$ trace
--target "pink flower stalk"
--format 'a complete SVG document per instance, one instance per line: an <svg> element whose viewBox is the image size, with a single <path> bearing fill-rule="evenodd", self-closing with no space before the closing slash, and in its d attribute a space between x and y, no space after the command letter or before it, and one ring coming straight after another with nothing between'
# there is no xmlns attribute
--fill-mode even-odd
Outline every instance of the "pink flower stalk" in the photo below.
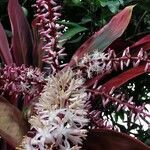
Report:
<svg viewBox="0 0 150 150"><path fill-rule="evenodd" d="M86 79L91 78L92 78L97 75L104 75L113 71L122 70L130 66L136 67L142 63L145 63L145 72L149 72L149 68L148 64L150 63L147 52L143 51L143 49L142 49L138 52L137 56L132 56L130 53L129 48L128 48L123 51L123 52L122 56L117 56L114 50L109 50L108 53L103 53L96 51L95 51L91 54L86 54L82 59L77 62L75 67L73 67L73 69L76 73L77 75L82 76ZM144 105L140 106L137 107L135 103L132 101L133 97L129 98L125 97L125 95L123 94L117 94L115 93L115 89L117 90L114 86L110 91L106 92L104 87L97 82L96 80L92 88L90 87L86 89L89 93L91 95L89 99L90 99L91 102L98 98L101 103L101 107L102 105L105 110L106 107L106 109L111 105L112 105L116 108L116 112L117 112L123 109L124 110L129 111L131 112L131 116L139 116L137 117L139 120L146 117L150 118L149 112L146 111ZM99 110L90 109L95 107L90 105L89 106L89 111L88 116L91 120L91 128L113 128L113 126L110 122L110 121L106 119L106 115Z"/></svg>
<svg viewBox="0 0 150 150"><path fill-rule="evenodd" d="M47 69L51 72L53 73L61 69L62 66L60 64L60 62L59 62L62 57L66 55L64 52L64 48L62 46L62 41L59 40L59 39L62 34L61 35L61 30L63 27L64 26L60 25L57 23L56 22L59 18L61 15L59 12L61 6L57 5L58 4L54 1L56 0L36 0L36 4L34 5L33 5L36 9L35 20L36 18L36 25L38 26L38 30L41 38L43 42L43 48L42 46L43 54L43 62L45 62L45 69Z"/></svg>
<svg viewBox="0 0 150 150"><path fill-rule="evenodd" d="M4 68L0 68L0 93L2 93L2 95L8 95L11 97L15 97L16 100L20 94L24 97L25 103L29 102L31 99L39 95L40 92L42 91L43 87L45 84L44 74L40 72L41 71L37 68L33 69L35 68L30 67L28 68L23 65L21 67L17 67L14 65L10 66L5 66Z"/></svg>
<svg viewBox="0 0 150 150"><path fill-rule="evenodd" d="M106 53L102 53L97 51L95 51L91 54L88 54L84 55L82 59L77 62L75 68L74 66L74 70L76 70L77 74L83 74L84 76L85 77L90 79L91 78L98 74L100 74L109 73L113 71L124 70L124 68L126 68L132 65L134 68L142 63L146 63L145 68L145 72L149 72L150 66L150 60L148 57L148 56L147 52L142 49L138 52L137 56L132 56L130 53L129 48L128 48L123 51L122 56L117 56L117 55L114 50L110 50Z"/></svg>

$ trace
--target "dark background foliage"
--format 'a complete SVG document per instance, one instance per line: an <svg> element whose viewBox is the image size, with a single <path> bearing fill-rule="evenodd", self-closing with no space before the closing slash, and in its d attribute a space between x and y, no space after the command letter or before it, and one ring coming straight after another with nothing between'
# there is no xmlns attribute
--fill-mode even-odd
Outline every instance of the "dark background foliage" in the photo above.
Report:
<svg viewBox="0 0 150 150"><path fill-rule="evenodd" d="M68 39L67 43L65 44L66 50L69 55L64 61L69 60L72 55L77 48L92 34L101 27L106 24L113 15L120 10L126 6L136 4L133 14L131 22L128 28L122 37L121 37L126 43L135 41L139 39L145 35L150 33L150 1L148 0L143 1L139 0L61 0L60 2L62 6L62 15L61 19L59 23L63 24L68 28L66 32L64 32L64 36L62 38ZM150 75L143 75L137 78L136 78L120 88L120 90L126 93L130 96L134 96L134 100L137 105L144 102L150 104ZM121 118L124 122L125 115L128 115L129 112L121 111L112 116L113 108L106 112L110 116L115 127L116 125L120 130L125 133L131 134L131 133L150 146L150 129L143 131L143 126L132 122L128 119L125 121L128 126L126 127L119 123L118 122L118 118ZM0 0L0 20L2 23L9 38L11 35L10 24L7 13L7 0ZM20 0L20 3L26 16L31 24L33 17L34 11L31 6L36 0ZM137 133L133 133L131 132L136 128Z"/></svg>

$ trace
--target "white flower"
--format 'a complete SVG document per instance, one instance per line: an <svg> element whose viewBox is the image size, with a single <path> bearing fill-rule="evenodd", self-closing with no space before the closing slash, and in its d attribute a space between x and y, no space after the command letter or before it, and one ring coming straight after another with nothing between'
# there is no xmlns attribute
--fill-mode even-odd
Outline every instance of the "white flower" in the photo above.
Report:
<svg viewBox="0 0 150 150"><path fill-rule="evenodd" d="M97 50L95 51L91 54L91 59L94 60L101 60L102 61L107 60L107 55L104 53Z"/></svg>
<svg viewBox="0 0 150 150"><path fill-rule="evenodd" d="M61 150L79 150L83 139L85 139L87 131L83 128L88 124L89 121L86 116L87 116L87 111L85 108L85 104L88 96L85 90L82 86L85 81L81 78L77 77L75 73L71 69L67 69L69 70L62 71L54 76L47 77L47 83L43 91L39 100L35 105L36 115L32 116L29 121L32 130L35 131L35 136L28 140L24 147L26 147L30 145L39 148L40 150L44 150L46 146L50 145L56 147Z"/></svg>
<svg viewBox="0 0 150 150"><path fill-rule="evenodd" d="M75 64L80 68L82 68L80 69L77 70L78 73L83 67L84 72L86 72L88 78L90 78L94 75L93 74L97 73L96 74L100 73L104 71L106 66L105 61L109 59L108 58L107 54L105 54L96 50L97 51L92 52L94 53L84 55L79 61L79 62Z"/></svg>

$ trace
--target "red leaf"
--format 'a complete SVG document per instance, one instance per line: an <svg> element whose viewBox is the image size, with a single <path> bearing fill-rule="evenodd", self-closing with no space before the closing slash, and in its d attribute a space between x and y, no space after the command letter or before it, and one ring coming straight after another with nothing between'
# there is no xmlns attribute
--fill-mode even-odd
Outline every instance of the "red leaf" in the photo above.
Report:
<svg viewBox="0 0 150 150"><path fill-rule="evenodd" d="M108 47L112 42L122 35L125 30L127 27L131 18L133 7L134 6L129 6L127 7L116 15L110 20L110 22L97 32L84 43L81 46L76 52L73 56L68 66L72 66L75 62L77 60L83 56L86 53L93 51L97 49L100 51L102 51Z"/></svg>
<svg viewBox="0 0 150 150"><path fill-rule="evenodd" d="M8 12L11 24L13 37L12 40L12 51L15 61L15 62L17 65L26 64L31 64L32 58L32 46L33 46L32 42L32 38L30 28L26 18L23 13L22 9L18 2L18 0L9 0L8 5Z"/></svg>
<svg viewBox="0 0 150 150"><path fill-rule="evenodd" d="M145 51L150 49L150 35L148 35L144 37L132 45L130 48L134 53L135 51L141 49L139 48L143 48Z"/></svg>
<svg viewBox="0 0 150 150"><path fill-rule="evenodd" d="M130 52L131 54L136 56L141 48L146 51L150 49L150 35L148 35L146 36L135 43L134 44L130 46ZM115 49L115 51L117 55L117 56L122 54L124 49L127 48L124 46L128 44L127 43L123 41L119 40L120 41L116 40L112 45L112 47L110 44L110 48ZM94 81L101 80L102 80L107 77L108 73L107 72L107 76L106 74L102 75L98 75L95 77L89 80L85 83L85 86L89 87L90 86L94 84L96 82ZM113 87L111 85L109 89L109 84L107 88L106 86L106 90L108 88L107 92L108 91ZM122 47L125 47L122 49L120 49L120 45L122 44L121 48ZM116 84L121 81L119 80L114 82L116 82ZM123 81L128 81L129 80L124 80L123 78ZM145 72L144 71L142 72L141 73L141 74ZM112 78L112 82L113 84L113 80ZM104 86L108 84L106 82L106 84ZM124 85L125 82L123 82ZM119 50L118 48L119 46ZM111 82L110 80L109 82ZM120 85L122 85L121 83ZM119 88L119 85L118 86Z"/></svg>
<svg viewBox="0 0 150 150"><path fill-rule="evenodd" d="M0 136L7 141L10 145L14 147L14 148L19 145L23 138L23 137L27 132L27 123L23 118L21 113L16 107L9 103L6 99L1 96L0 97Z"/></svg>
<svg viewBox="0 0 150 150"><path fill-rule="evenodd" d="M33 65L40 68L42 67L42 50L41 52L43 44L41 40L40 41L40 37L38 33L38 27L35 25L33 25L34 22L36 25L36 19L34 19L33 23L32 21L33 34L33 44L34 42L33 47L33 54L34 58L33 61Z"/></svg>
<svg viewBox="0 0 150 150"><path fill-rule="evenodd" d="M97 82L95 81L100 81L106 79L104 78L108 76L107 75L110 73L108 72L104 72L106 73L100 74L96 76L91 79L88 79L84 84L84 86L88 88L89 87L93 85L95 83Z"/></svg>
<svg viewBox="0 0 150 150"><path fill-rule="evenodd" d="M125 134L117 132L110 130L104 130L101 129L97 130L90 130L89 134L88 135L87 140L85 140L85 142L83 146L83 149L90 150L150 150L150 148L138 140L135 139Z"/></svg>
<svg viewBox="0 0 150 150"><path fill-rule="evenodd" d="M0 55L2 59L5 64L9 65L13 63L13 61L10 51L8 41L4 30L0 22Z"/></svg>
<svg viewBox="0 0 150 150"><path fill-rule="evenodd" d="M138 66L134 68L128 70L124 72L113 78L104 84L103 85L102 87L105 92L109 92L113 87L115 88L119 87L128 81L144 73L145 65L141 65L139 66Z"/></svg>

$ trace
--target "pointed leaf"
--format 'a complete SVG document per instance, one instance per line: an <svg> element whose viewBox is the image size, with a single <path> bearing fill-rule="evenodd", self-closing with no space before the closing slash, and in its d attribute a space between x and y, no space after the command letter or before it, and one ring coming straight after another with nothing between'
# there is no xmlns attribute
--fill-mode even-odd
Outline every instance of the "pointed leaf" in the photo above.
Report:
<svg viewBox="0 0 150 150"><path fill-rule="evenodd" d="M0 54L1 58L5 64L9 65L13 63L13 61L10 51L8 41L4 30L0 22Z"/></svg>
<svg viewBox="0 0 150 150"><path fill-rule="evenodd" d="M113 87L116 88L120 87L122 85L128 81L144 73L145 71L144 72L145 68L145 65L142 65L138 66L134 68L128 70L109 80L109 81L104 84L103 85L102 89L103 88L105 92L109 92Z"/></svg>
<svg viewBox="0 0 150 150"><path fill-rule="evenodd" d="M0 97L0 136L4 139L11 145L15 148L21 142L24 135L26 134L27 130L27 124L24 120L22 116L20 111L14 106L8 102L7 101L6 99L1 96Z"/></svg>
<svg viewBox="0 0 150 150"><path fill-rule="evenodd" d="M136 50L140 50L138 49L143 48L145 51L150 49L150 35L148 35L144 37L132 45L130 48L133 52L136 52Z"/></svg>
<svg viewBox="0 0 150 150"><path fill-rule="evenodd" d="M31 64L32 58L32 38L30 28L28 24L27 20L23 13L22 9L18 2L18 0L9 0L8 5L8 12L11 24L13 37L12 38L12 51L15 61L17 65L26 64Z"/></svg>
<svg viewBox="0 0 150 150"><path fill-rule="evenodd" d="M108 24L106 25L92 36L84 43L81 46L76 52L73 56L68 66L72 66L75 62L76 61L80 58L86 53L88 53L95 50L103 51L105 49L114 41L121 36L127 27L131 18L133 7L134 6L129 6L127 7L112 18Z"/></svg>
<svg viewBox="0 0 150 150"><path fill-rule="evenodd" d="M125 134L110 130L104 130L101 129L97 130L90 130L88 135L87 139L84 144L83 149L90 150L150 150L150 148L138 140L135 139Z"/></svg>

